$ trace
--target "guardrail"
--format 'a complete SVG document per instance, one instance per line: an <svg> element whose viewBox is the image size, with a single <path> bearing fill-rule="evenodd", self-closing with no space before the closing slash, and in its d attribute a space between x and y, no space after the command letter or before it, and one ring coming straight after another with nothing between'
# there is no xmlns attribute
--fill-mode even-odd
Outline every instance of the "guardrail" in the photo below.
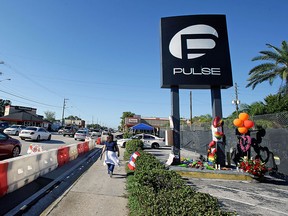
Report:
<svg viewBox="0 0 288 216"><path fill-rule="evenodd" d="M0 197L4 196L5 194L10 193L30 183L38 178L75 159L80 155L88 152L95 148L95 140L91 139L90 141L86 141L81 143L73 144L62 147L28 155L25 155L20 157L8 159L0 162Z"/></svg>

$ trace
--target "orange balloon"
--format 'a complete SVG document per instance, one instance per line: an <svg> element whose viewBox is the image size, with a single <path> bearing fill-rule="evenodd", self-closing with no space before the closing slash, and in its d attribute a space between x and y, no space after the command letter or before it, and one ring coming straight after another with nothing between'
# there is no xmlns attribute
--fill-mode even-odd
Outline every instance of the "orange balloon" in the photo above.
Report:
<svg viewBox="0 0 288 216"><path fill-rule="evenodd" d="M235 119L234 118L233 123L236 127L242 127L243 125L243 121L240 119Z"/></svg>
<svg viewBox="0 0 288 216"><path fill-rule="evenodd" d="M253 127L254 126L254 122L250 120L245 120L244 123L244 127L248 128L248 129Z"/></svg>
<svg viewBox="0 0 288 216"><path fill-rule="evenodd" d="M238 130L240 134L246 134L248 131L249 130L245 127L239 127Z"/></svg>
<svg viewBox="0 0 288 216"><path fill-rule="evenodd" d="M249 119L249 115L246 113L240 113L239 116L239 120L240 118L243 122L244 121Z"/></svg>

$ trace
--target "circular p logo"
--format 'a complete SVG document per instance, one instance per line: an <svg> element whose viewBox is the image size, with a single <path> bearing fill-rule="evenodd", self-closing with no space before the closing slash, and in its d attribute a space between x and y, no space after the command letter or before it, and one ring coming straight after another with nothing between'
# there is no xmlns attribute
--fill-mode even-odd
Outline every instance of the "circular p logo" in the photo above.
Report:
<svg viewBox="0 0 288 216"><path fill-rule="evenodd" d="M218 38L218 34L216 30L212 27L208 25L200 24L196 24L198 25L193 25L185 28L176 33L171 40L169 46L169 50L171 54L175 57L179 59L193 59L198 58L204 55L216 46L216 42L215 39Z"/></svg>

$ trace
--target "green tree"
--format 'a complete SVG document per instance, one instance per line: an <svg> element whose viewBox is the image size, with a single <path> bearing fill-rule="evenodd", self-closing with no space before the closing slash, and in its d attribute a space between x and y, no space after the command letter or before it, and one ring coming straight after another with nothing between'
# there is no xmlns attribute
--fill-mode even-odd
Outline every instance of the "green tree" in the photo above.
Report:
<svg viewBox="0 0 288 216"><path fill-rule="evenodd" d="M266 44L268 48L273 50L264 51L260 51L260 55L253 58L252 61L256 61L258 60L263 61L267 61L250 70L249 75L251 76L246 80L249 82L246 87L250 87L251 86L253 90L257 85L265 81L269 81L271 86L276 78L280 78L282 81L281 85L279 89L279 93L288 94L288 46L286 41L282 41L281 48L278 48L270 44Z"/></svg>
<svg viewBox="0 0 288 216"><path fill-rule="evenodd" d="M64 119L75 120L81 120L81 118L78 118L80 117L69 115L71 116L69 116Z"/></svg>
<svg viewBox="0 0 288 216"><path fill-rule="evenodd" d="M206 115L195 116L193 119L193 123L197 123L195 122L202 123L211 123L212 121L212 116L210 114L206 114Z"/></svg>
<svg viewBox="0 0 288 216"><path fill-rule="evenodd" d="M264 100L266 104L267 113L276 113L288 111L288 94L282 95L277 94L275 95L268 95Z"/></svg>
<svg viewBox="0 0 288 216"><path fill-rule="evenodd" d="M249 115L253 116L256 115L262 115L266 113L266 107L267 107L264 103L259 101L260 102L255 102L250 105L249 108L249 112L248 110Z"/></svg>
<svg viewBox="0 0 288 216"><path fill-rule="evenodd" d="M135 113L129 112L123 112L121 119L120 126L121 130L125 129L124 128L125 122L125 118L128 117L132 117L136 114Z"/></svg>
<svg viewBox="0 0 288 216"><path fill-rule="evenodd" d="M10 100L6 100L0 99L0 116L2 117L4 114L5 110L5 106L10 105L11 105L11 101Z"/></svg>
<svg viewBox="0 0 288 216"><path fill-rule="evenodd" d="M56 120L55 117L56 116L55 112L49 111L45 111L44 114L45 114L45 118L44 119L50 122L54 122Z"/></svg>

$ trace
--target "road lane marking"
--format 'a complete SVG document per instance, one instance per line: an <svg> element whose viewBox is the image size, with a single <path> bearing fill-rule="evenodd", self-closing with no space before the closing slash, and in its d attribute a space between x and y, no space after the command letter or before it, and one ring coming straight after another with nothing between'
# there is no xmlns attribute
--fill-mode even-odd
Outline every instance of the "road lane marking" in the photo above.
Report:
<svg viewBox="0 0 288 216"><path fill-rule="evenodd" d="M233 202L237 202L240 203L254 207L255 207L267 210L278 213L286 215L288 215L288 213L276 210L270 208L264 207L258 204L253 204L242 201L229 198L216 195L218 196L215 197L219 198L229 200ZM214 194L213 196L215 196Z"/></svg>
<svg viewBox="0 0 288 216"><path fill-rule="evenodd" d="M276 199L274 200L282 201L283 203L283 198L279 198L265 195L263 195L255 193L244 191L236 189L223 186L217 185L209 185L215 188L216 187L226 189L232 190L240 192L243 192L248 194L255 195L271 199Z"/></svg>

